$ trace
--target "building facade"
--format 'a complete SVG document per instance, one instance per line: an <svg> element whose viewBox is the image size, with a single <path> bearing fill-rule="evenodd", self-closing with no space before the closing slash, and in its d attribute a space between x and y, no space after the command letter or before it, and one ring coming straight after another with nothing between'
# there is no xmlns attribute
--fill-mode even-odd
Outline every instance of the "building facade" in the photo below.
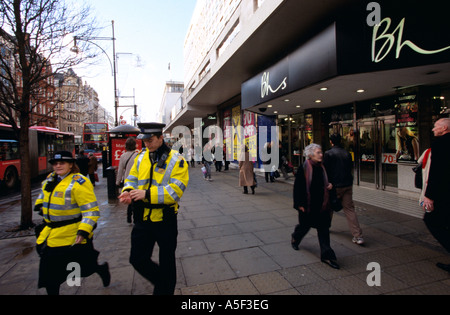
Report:
<svg viewBox="0 0 450 315"><path fill-rule="evenodd" d="M58 128L62 131L74 133L76 137L81 137L83 133L83 126L85 122L111 122L111 118L109 114L99 103L98 93L78 76L71 68L63 73L59 73L55 75L56 97L58 104L57 114L58 120Z"/></svg>
<svg viewBox="0 0 450 315"><path fill-rule="evenodd" d="M287 0L259 1L244 0L230 2L228 10L215 4L223 1L208 1L208 6L201 2L195 12L185 45L186 79L186 109L178 114L169 126L168 130L178 125L193 125L193 116L205 119L215 112L215 124L224 129L228 126L244 126L244 135L237 135L250 143L254 135L246 130L257 130L259 126L278 126L278 139L283 153L296 167L303 162L302 152L305 146L312 142L321 144L325 149L329 148L329 134L337 132L343 136L345 147L353 154L355 184L416 197L419 191L414 188L412 168L422 152L432 144L432 125L439 117L449 117L450 77L450 35L447 31L445 12L440 9L439 1L385 1L327 0L323 1L303 0ZM206 27L198 22L204 11L219 6L222 13ZM215 36L201 42L195 31L198 27Z"/></svg>
<svg viewBox="0 0 450 315"><path fill-rule="evenodd" d="M158 121L162 123L169 124L178 113L185 107L182 96L184 91L184 82L167 81L165 87L160 106L159 113Z"/></svg>

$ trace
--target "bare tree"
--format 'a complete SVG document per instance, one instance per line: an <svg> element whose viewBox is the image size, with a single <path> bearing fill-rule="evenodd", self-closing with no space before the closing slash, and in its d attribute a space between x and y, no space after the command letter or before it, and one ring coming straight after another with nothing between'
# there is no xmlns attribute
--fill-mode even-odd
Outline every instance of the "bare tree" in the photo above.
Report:
<svg viewBox="0 0 450 315"><path fill-rule="evenodd" d="M12 126L19 140L21 159L21 183L22 205L20 228L24 230L33 226L32 215L31 180L29 141L29 128L33 123L30 118L35 110L49 100L42 97L42 90L48 88L53 82L52 77L57 73L78 65L87 59L94 57L98 54L87 43L79 42L84 54L74 54L70 52L73 36L90 37L95 36L97 31L95 18L91 17L91 9L79 1L59 0L0 0L0 7L0 84L0 117ZM54 111L62 100L56 97L51 103L50 111Z"/></svg>

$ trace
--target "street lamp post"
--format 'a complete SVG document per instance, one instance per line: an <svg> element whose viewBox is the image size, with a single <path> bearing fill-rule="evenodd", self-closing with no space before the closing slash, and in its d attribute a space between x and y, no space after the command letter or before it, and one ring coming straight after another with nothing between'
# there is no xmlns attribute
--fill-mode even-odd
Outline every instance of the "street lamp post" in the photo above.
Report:
<svg viewBox="0 0 450 315"><path fill-rule="evenodd" d="M116 54L115 43L116 39L115 37L114 20L111 21L112 27L112 38L106 37L84 37L74 36L74 45L71 49L72 52L77 53L80 51L77 45L77 40L82 40L90 43L98 47L107 57L110 63L112 69L114 81L114 96L115 118L115 126L118 127L118 112L119 102L117 90L117 82L116 59ZM91 41L93 40L112 40L113 44L113 63L109 56L102 47Z"/></svg>
<svg viewBox="0 0 450 315"><path fill-rule="evenodd" d="M118 125L118 105L119 107L117 91L116 68L116 60L115 41L115 35L114 24L114 20L112 20L112 30L113 50L113 63L114 83L114 96L115 116L115 127L119 126Z"/></svg>

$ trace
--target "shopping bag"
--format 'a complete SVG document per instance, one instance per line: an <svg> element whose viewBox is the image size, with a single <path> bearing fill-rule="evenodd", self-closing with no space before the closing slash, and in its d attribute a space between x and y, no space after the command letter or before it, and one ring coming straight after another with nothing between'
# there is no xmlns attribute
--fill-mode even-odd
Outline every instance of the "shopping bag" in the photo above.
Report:
<svg viewBox="0 0 450 315"><path fill-rule="evenodd" d="M207 172L206 167L203 166L201 169L202 172L205 176Z"/></svg>
<svg viewBox="0 0 450 315"><path fill-rule="evenodd" d="M98 174L96 171L94 174L95 182L99 182L99 179Z"/></svg>

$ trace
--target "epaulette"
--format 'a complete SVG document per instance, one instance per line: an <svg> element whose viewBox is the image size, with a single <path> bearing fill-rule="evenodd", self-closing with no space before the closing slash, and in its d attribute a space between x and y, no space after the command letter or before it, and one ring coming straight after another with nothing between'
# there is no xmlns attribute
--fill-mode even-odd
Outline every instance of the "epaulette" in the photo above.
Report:
<svg viewBox="0 0 450 315"><path fill-rule="evenodd" d="M184 167L184 164L185 160L181 154L178 156L179 162L180 160L179 165L179 167L182 168Z"/></svg>
<svg viewBox="0 0 450 315"><path fill-rule="evenodd" d="M78 174L74 174L72 179L77 182L81 185L85 183L86 181L86 179L82 176Z"/></svg>

